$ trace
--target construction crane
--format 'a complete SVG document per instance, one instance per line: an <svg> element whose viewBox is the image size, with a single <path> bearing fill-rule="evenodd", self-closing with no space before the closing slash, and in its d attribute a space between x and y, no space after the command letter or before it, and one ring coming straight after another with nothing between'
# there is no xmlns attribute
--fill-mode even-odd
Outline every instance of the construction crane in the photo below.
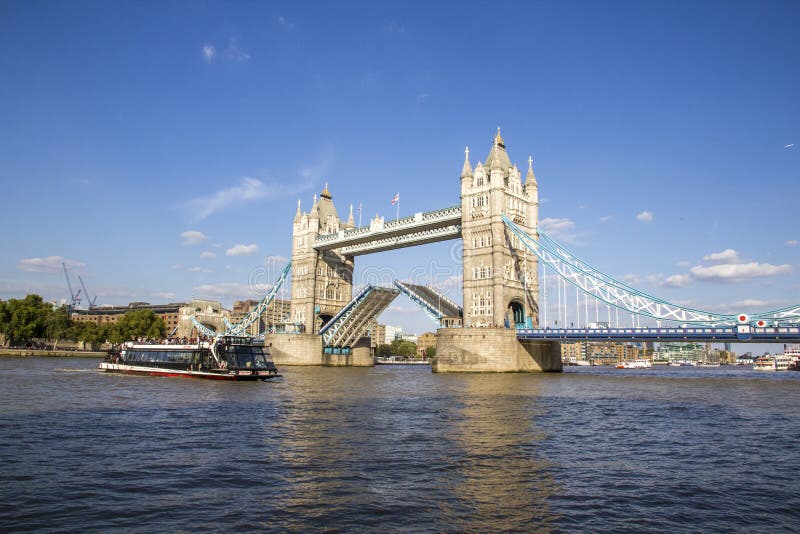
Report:
<svg viewBox="0 0 800 534"><path fill-rule="evenodd" d="M85 297L89 304L89 309L94 308L97 299L97 295L93 298L89 298L89 293L85 286L85 285L80 275L78 277Z"/></svg>
<svg viewBox="0 0 800 534"><path fill-rule="evenodd" d="M70 303L70 309L74 309L76 306L80 305L80 295L81 291L80 289L74 294L71 284L66 266L64 262L62 262L62 268L64 273L68 288L71 300Z"/></svg>

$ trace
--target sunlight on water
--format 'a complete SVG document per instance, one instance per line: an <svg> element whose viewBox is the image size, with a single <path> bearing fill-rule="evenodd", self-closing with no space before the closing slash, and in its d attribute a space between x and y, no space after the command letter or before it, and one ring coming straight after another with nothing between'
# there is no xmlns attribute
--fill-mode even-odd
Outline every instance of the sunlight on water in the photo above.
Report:
<svg viewBox="0 0 800 534"><path fill-rule="evenodd" d="M506 531L556 530L713 531L797 531L800 479L792 465L798 456L800 372L757 377L747 369L671 369L644 371L574 368L563 374L434 375L426 368L283 368L284 380L271 383L225 383L105 374L95 371L96 361L0 358L0 521L5 530L44 530L231 531L235 530Z"/></svg>

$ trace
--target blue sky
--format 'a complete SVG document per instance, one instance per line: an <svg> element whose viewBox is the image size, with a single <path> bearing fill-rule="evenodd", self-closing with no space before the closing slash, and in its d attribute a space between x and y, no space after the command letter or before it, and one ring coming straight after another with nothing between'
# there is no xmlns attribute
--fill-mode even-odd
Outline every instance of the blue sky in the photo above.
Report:
<svg viewBox="0 0 800 534"><path fill-rule="evenodd" d="M539 184L541 226L603 271L668 300L715 311L760 311L800 302L800 233L796 219L800 179L800 5L795 2L395 2L4 2L0 2L0 178L3 188L0 298L19 297L32 290L54 300L67 297L60 261L82 276L99 303L162 302L209 296L230 305L234 299L252 297L251 282L269 279L263 268L289 256L291 223L299 197L306 209L327 180L343 218L350 204L363 205L364 221L378 213L393 217L392 195L401 192L401 215L457 204L464 147L469 145L473 165L488 154L496 127L500 124L511 159L523 169L532 154ZM441 285L460 273L449 242L357 258L357 279L427 272ZM409 301L398 299L382 319L419 333L432 325Z"/></svg>

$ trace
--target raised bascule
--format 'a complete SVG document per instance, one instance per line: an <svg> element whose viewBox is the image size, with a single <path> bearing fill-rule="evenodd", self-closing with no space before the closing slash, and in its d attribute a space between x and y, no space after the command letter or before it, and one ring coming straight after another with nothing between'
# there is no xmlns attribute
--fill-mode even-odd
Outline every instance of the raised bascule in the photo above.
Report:
<svg viewBox="0 0 800 534"><path fill-rule="evenodd" d="M374 321L401 292L419 306L436 323L437 353L431 365L434 372L483 372L558 371L562 369L560 343L565 340L800 342L800 305L756 314L727 315L700 311L655 298L601 272L575 256L538 228L538 188L531 157L525 177L508 156L499 127L486 160L471 167L468 148L460 175L461 204L386 222L378 215L364 227L355 226L352 205L347 220L340 219L327 184L308 212L304 212L299 201L293 224L291 261L261 303L240 324L228 326L227 332L242 332L267 306L291 271L291 321L265 338L277 365L373 366L368 331ZM454 239L462 239L463 307L453 302L431 287L398 280L392 288L366 286L353 293L353 275L356 256ZM610 324L580 328L541 328L539 314L539 265L605 306L634 315L655 319L659 327L610 328ZM196 323L206 335L221 335L210 330Z"/></svg>

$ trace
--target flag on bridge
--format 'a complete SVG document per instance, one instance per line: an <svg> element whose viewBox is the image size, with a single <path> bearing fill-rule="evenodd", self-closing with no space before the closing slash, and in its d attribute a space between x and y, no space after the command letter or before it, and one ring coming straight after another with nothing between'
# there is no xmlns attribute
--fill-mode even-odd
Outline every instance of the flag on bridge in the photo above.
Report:
<svg viewBox="0 0 800 534"><path fill-rule="evenodd" d="M391 203L391 205L394 205L399 202L400 197L399 196L399 192L392 198Z"/></svg>

